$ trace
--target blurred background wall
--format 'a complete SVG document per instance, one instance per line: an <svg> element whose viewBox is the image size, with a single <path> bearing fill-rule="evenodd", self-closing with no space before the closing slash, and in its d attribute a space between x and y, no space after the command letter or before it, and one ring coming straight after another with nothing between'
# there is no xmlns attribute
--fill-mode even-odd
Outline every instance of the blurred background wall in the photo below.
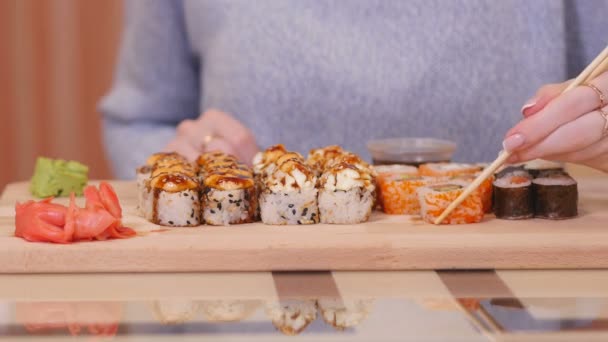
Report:
<svg viewBox="0 0 608 342"><path fill-rule="evenodd" d="M110 86L120 37L122 18L122 0L0 0L0 192L8 182L27 179L31 176L36 157L41 156L77 160L90 166L90 178L106 178L111 176L102 147L99 115L96 109L97 103Z"/></svg>

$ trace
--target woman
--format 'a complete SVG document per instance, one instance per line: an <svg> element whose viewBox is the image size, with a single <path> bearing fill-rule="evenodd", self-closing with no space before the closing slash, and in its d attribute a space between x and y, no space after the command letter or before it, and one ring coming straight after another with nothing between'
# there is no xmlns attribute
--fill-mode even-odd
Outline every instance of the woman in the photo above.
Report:
<svg viewBox="0 0 608 342"><path fill-rule="evenodd" d="M509 130L520 118L519 105L543 83L559 81L576 75L607 44L604 21L608 8L607 1L536 1L322 0L300 1L271 0L148 1L128 0L126 26L114 87L100 105L104 116L106 145L118 177L133 177L134 170L149 154L162 150L175 150L192 158L205 150L221 149L248 161L259 148L278 143L302 152L321 145L337 144L368 157L365 145L370 138L401 136L427 136L455 140L459 146L455 159L465 161L486 161L494 159L508 130L504 147L515 152L512 162L541 156L584 163L606 170L608 143L602 136L603 117L595 109L599 102L596 91L583 86L552 102L564 84L544 86L522 109L525 119ZM608 75L593 81L599 91L608 94Z"/></svg>

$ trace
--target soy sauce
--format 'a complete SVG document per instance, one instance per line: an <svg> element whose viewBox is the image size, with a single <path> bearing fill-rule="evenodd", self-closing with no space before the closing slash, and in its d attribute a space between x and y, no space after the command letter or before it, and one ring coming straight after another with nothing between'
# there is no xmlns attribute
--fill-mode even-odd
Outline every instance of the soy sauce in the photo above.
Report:
<svg viewBox="0 0 608 342"><path fill-rule="evenodd" d="M387 160L382 160L372 159L374 165L392 165L396 164L407 165L418 167L423 164L428 163L448 163L451 161L449 160L426 161L412 162L397 161Z"/></svg>

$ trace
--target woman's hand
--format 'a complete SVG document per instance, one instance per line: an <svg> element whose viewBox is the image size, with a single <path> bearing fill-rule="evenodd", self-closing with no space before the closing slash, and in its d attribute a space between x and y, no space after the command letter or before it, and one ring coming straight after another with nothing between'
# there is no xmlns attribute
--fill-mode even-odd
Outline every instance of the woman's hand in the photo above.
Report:
<svg viewBox="0 0 608 342"><path fill-rule="evenodd" d="M511 129L506 135L503 144L504 149L513 153L508 162L513 163L522 162L537 158L582 164L608 172L608 118L604 113L608 113L608 73L603 73L591 82L604 96L604 103L601 103L599 93L590 86L579 86L559 96L570 82L546 85L540 88L536 95L523 106L522 113L525 118Z"/></svg>
<svg viewBox="0 0 608 342"><path fill-rule="evenodd" d="M254 154L259 151L254 137L250 130L237 120L230 115L224 112L212 109L207 111L200 115L198 119L194 120L184 120L178 125L176 137L165 146L165 151L179 152L193 162L202 152L218 150L227 153L232 154L239 158L244 163L251 164Z"/></svg>

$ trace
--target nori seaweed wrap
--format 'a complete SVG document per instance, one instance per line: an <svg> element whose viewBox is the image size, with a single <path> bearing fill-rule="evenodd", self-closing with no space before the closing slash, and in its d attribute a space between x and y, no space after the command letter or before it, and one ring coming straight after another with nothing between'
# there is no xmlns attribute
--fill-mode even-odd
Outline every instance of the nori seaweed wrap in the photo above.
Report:
<svg viewBox="0 0 608 342"><path fill-rule="evenodd" d="M578 214L578 195L577 182L565 173L559 173L555 172L533 180L533 187L535 195L535 217L556 220L576 217Z"/></svg>
<svg viewBox="0 0 608 342"><path fill-rule="evenodd" d="M532 185L532 178L527 172L520 169L503 172L494 182L494 200L493 206L494 212L497 218L515 220L532 218L534 215L534 199Z"/></svg>

